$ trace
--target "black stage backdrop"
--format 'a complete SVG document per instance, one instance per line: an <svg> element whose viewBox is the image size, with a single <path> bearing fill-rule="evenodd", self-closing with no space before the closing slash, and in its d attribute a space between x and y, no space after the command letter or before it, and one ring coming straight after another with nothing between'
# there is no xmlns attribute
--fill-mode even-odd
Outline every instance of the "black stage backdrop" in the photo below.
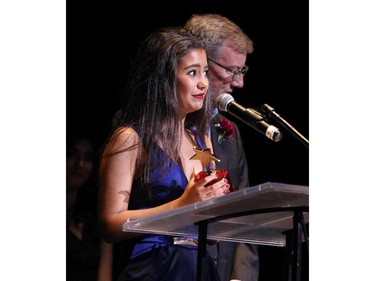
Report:
<svg viewBox="0 0 375 281"><path fill-rule="evenodd" d="M309 139L309 1L291 0L287 1L269 0L241 2L215 1L176 2L171 4L166 1L159 1L149 4L143 1L127 4L123 1L116 2L104 1L100 3L67 0L67 128L79 122L95 131L98 143L103 143L109 132L113 115L120 106L120 97L128 70L130 56L134 54L140 40L150 32L160 27L168 26L183 25L192 13L218 13L227 17L239 25L255 43L255 52L248 57L247 65L251 68L245 78L245 88L232 92L236 101L246 107L257 107L265 103L273 107L277 113L287 121L305 137ZM269 181L292 184L309 185L309 152L306 146L277 122L269 119L270 123L280 128L284 134L281 141L273 142L247 125L233 118L240 127L249 164L249 173L251 186ZM261 247L261 265L260 280L282 280L283 248ZM308 279L305 267L304 271L304 280Z"/></svg>

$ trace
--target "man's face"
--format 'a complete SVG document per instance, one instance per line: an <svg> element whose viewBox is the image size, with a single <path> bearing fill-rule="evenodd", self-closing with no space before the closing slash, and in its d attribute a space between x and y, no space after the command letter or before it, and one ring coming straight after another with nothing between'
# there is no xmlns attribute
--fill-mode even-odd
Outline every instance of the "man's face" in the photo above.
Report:
<svg viewBox="0 0 375 281"><path fill-rule="evenodd" d="M209 58L209 74L210 86L214 93L216 97L222 94L227 93L231 94L234 88L242 88L244 84L243 75L234 75L233 71L238 73L245 68L245 65L247 54L246 52L240 53L233 48L229 44L224 44L219 50L218 54L216 58Z"/></svg>

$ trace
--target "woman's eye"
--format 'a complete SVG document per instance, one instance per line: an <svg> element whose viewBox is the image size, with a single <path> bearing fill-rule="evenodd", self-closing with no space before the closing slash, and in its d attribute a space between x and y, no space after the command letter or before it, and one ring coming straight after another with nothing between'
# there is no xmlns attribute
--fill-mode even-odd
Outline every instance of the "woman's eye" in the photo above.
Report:
<svg viewBox="0 0 375 281"><path fill-rule="evenodd" d="M196 74L196 70L191 70L188 74L192 76L195 76Z"/></svg>

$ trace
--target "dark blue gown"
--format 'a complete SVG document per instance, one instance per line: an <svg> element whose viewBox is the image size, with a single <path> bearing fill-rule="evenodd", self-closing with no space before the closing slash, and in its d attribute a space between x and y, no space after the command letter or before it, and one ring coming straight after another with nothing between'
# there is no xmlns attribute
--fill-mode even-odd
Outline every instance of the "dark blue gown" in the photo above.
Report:
<svg viewBox="0 0 375 281"><path fill-rule="evenodd" d="M192 281L196 280L198 247L187 245L173 245L173 237L162 235L147 235L136 239L121 242L121 263L120 267L122 268L118 281L132 280L133 281ZM188 181L182 169L159 148L158 152L152 155L153 159L160 159L160 157L166 157L170 162L167 172L163 176L161 169L155 170L152 174L151 191L152 189L151 199L148 195L146 189L142 187L139 180L134 181L129 204L129 209L140 209L154 207L176 199L182 195L187 185ZM206 280L213 281L219 280L216 270L212 261L207 252L207 274L209 275Z"/></svg>

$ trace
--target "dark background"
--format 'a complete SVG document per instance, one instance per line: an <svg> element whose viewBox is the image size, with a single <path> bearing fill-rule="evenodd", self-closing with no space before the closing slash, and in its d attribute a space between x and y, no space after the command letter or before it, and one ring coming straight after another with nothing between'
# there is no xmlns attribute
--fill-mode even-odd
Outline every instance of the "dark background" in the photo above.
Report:
<svg viewBox="0 0 375 281"><path fill-rule="evenodd" d="M245 87L232 93L236 101L246 107L257 107L265 103L273 107L278 114L286 120L306 138L309 139L309 2L301 0L283 1L271 0L242 2L232 1L182 1L169 4L165 1L149 4L143 1L125 5L125 1L96 3L67 0L67 128L77 124L82 124L95 132L99 144L103 143L109 132L113 115L120 106L120 96L128 70L130 56L134 54L140 40L150 32L160 27L179 25L183 25L192 13L218 13L231 19L243 29L254 42L255 52L248 57L247 65L251 68L244 78ZM309 152L307 147L277 122L273 120L267 120L282 130L284 134L281 142L274 142L234 118L241 132L249 165L250 186L269 181L302 185L309 185ZM261 263L260 280L282 280L284 248L260 246ZM304 280L307 280L307 267L304 261L303 268Z"/></svg>

